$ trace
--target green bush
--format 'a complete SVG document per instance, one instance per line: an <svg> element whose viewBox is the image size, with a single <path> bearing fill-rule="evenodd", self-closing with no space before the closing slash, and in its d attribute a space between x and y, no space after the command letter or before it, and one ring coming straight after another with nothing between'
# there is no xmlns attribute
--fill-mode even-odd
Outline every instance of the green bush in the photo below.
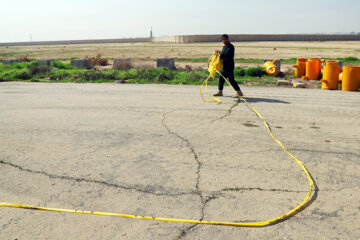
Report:
<svg viewBox="0 0 360 240"><path fill-rule="evenodd" d="M128 70L126 73L126 78L129 79L135 79L137 77L138 73L139 72L135 69L130 69L132 70Z"/></svg>
<svg viewBox="0 0 360 240"><path fill-rule="evenodd" d="M348 57L342 58L342 60L346 62L346 61L350 62L354 62L359 61L359 59L355 57L350 56Z"/></svg>
<svg viewBox="0 0 360 240"><path fill-rule="evenodd" d="M139 69L137 72L137 74L132 74L130 71L132 70L127 71L125 75L125 79L141 79L149 81L149 80L153 80L157 78L159 73L157 69Z"/></svg>
<svg viewBox="0 0 360 240"><path fill-rule="evenodd" d="M266 75L266 72L264 68L262 67L250 67L246 69L246 76L259 77L264 76L262 75Z"/></svg>
<svg viewBox="0 0 360 240"><path fill-rule="evenodd" d="M0 71L0 79L10 81L26 80L31 79L32 76L30 70L26 69L9 69L11 70Z"/></svg>
<svg viewBox="0 0 360 240"><path fill-rule="evenodd" d="M28 70L24 70L20 72L17 76L18 79L24 80L28 80L32 78L32 75L30 71Z"/></svg>
<svg viewBox="0 0 360 240"><path fill-rule="evenodd" d="M50 70L50 68L46 66L42 66L34 65L35 66L30 66L29 69L30 70L32 75L40 74L49 72Z"/></svg>
<svg viewBox="0 0 360 240"><path fill-rule="evenodd" d="M11 66L12 68L19 69L23 69L27 68L32 65L37 64L37 62L24 62L18 63L20 62L14 62L16 63L12 63Z"/></svg>
<svg viewBox="0 0 360 240"><path fill-rule="evenodd" d="M355 62L359 61L359 59L355 57L344 57L346 58L341 58L342 61L347 62Z"/></svg>
<svg viewBox="0 0 360 240"><path fill-rule="evenodd" d="M246 70L242 68L238 67L237 66L234 70L234 73L235 77L242 77L246 75Z"/></svg>

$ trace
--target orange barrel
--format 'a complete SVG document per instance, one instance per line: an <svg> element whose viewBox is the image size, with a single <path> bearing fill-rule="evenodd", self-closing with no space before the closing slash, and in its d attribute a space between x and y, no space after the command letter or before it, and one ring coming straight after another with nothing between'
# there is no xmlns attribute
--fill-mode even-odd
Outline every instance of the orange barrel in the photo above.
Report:
<svg viewBox="0 0 360 240"><path fill-rule="evenodd" d="M359 72L358 74L359 69L357 67L349 66L345 66L344 65L343 70L342 91L357 91L359 88Z"/></svg>
<svg viewBox="0 0 360 240"><path fill-rule="evenodd" d="M321 64L322 60L319 58L310 58L306 63L306 76L303 77L303 79L312 80L318 80L320 76L321 72L321 68L322 68Z"/></svg>
<svg viewBox="0 0 360 240"><path fill-rule="evenodd" d="M303 58L299 58L298 60L297 58L297 62L296 65L291 66L294 68L295 68L295 76L300 78L304 76L305 76L306 72L306 65L307 59Z"/></svg>
<svg viewBox="0 0 360 240"><path fill-rule="evenodd" d="M264 63L264 67L266 71L269 76L277 76L279 72L279 70L275 65L275 63L278 61L276 60L272 61L268 61Z"/></svg>
<svg viewBox="0 0 360 240"><path fill-rule="evenodd" d="M323 79L321 80L322 84L322 89L334 90L338 90L339 74L340 74L342 70L340 69L338 61L327 61L326 64L323 69Z"/></svg>
<svg viewBox="0 0 360 240"><path fill-rule="evenodd" d="M356 69L357 73L357 78L360 86L360 66L355 66L354 68Z"/></svg>

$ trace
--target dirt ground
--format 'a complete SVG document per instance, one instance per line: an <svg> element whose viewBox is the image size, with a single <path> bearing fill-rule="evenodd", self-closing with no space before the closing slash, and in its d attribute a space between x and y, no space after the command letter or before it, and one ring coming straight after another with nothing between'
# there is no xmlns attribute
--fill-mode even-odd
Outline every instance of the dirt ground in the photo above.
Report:
<svg viewBox="0 0 360 240"><path fill-rule="evenodd" d="M107 84L95 84L2 82L0 86L0 201L60 208L113 212L141 215L215 221L260 221L282 215L302 202L308 190L308 180L299 166L272 140L264 126L247 107L231 98L232 92L226 87L222 105L201 102L198 86ZM242 89L248 100L268 121L274 133L294 155L300 159L310 171L318 188L311 204L290 219L268 227L258 228L201 225L185 223L176 223L87 215L48 212L0 207L0 239L229 239L360 239L360 104L360 93L351 92L277 88L242 88ZM210 92L215 92L217 87L210 87Z"/></svg>
<svg viewBox="0 0 360 240"><path fill-rule="evenodd" d="M65 58L78 57L82 58L86 56L95 57L99 52L103 57L110 58L132 58L137 65L155 66L155 59L162 57L185 58L196 58L203 57L207 58L212 54L215 49L221 49L222 43L217 43L174 44L158 43L135 43L103 44L56 45L40 46L28 46L0 47L0 58L7 58L23 56L27 56L31 58ZM352 56L360 58L360 41L341 41L337 42L235 42L234 44L236 49L235 58L272 59L288 58L333 57L331 58ZM178 66L184 67L186 64L194 66L206 67L206 63L185 63L177 62ZM254 66L254 64L241 64L236 64L243 67Z"/></svg>

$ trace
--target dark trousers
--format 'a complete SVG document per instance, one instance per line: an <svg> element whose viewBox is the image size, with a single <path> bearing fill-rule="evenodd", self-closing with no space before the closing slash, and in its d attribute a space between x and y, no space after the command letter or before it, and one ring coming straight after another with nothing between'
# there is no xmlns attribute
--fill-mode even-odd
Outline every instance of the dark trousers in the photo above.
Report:
<svg viewBox="0 0 360 240"><path fill-rule="evenodd" d="M224 70L224 69L219 72L224 76L224 77L228 79L233 88L237 91L241 90L240 89L237 83L234 78L234 74L233 70ZM225 80L221 75L219 78L219 84L218 88L219 90L223 90L224 82L225 84Z"/></svg>

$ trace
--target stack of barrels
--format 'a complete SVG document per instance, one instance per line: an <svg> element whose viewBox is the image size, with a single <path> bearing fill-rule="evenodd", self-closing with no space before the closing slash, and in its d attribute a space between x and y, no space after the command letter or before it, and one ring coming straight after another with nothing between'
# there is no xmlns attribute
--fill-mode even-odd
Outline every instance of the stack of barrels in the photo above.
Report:
<svg viewBox="0 0 360 240"><path fill-rule="evenodd" d="M360 84L360 66L344 66L342 70L338 61L330 60L326 61L319 58L312 58L308 59L302 58L298 58L296 65L292 65L295 69L295 76L296 76L305 80L317 80L321 79L322 85L322 89L333 90L337 90L340 82L341 82L342 90L345 91L358 91ZM321 63L325 63L324 67Z"/></svg>

